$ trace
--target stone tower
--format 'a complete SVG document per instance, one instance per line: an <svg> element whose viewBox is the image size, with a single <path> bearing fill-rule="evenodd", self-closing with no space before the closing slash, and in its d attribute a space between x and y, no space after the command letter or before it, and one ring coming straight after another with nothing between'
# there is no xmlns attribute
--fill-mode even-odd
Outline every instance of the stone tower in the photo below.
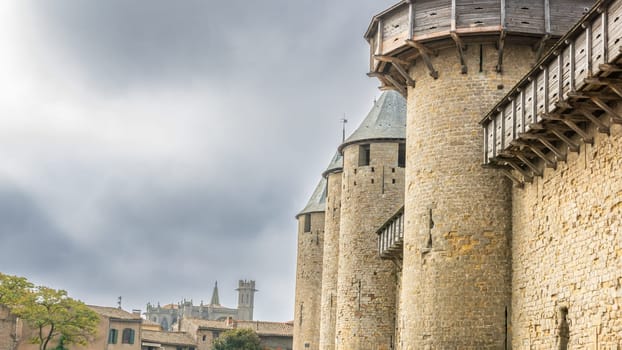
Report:
<svg viewBox="0 0 622 350"><path fill-rule="evenodd" d="M327 181L326 207L325 218L323 260L321 309L319 349L330 350L334 349L335 339L335 327L336 317L337 295L338 260L339 248L339 234L341 203L343 162L343 157L338 151L332 159L329 165L322 175Z"/></svg>
<svg viewBox="0 0 622 350"><path fill-rule="evenodd" d="M377 252L377 239L376 230L402 206L404 189L403 147L405 140L406 108L405 100L397 92L387 91L382 94L360 126L338 149L343 155L343 174L338 261L337 297L335 349L344 350L369 349L392 349L395 328L394 316L395 312L396 282L395 267L391 262L380 259Z"/></svg>
<svg viewBox="0 0 622 350"><path fill-rule="evenodd" d="M371 47L370 75L378 78L386 89L395 89L407 98L408 110L404 250L400 313L397 322L402 331L400 349L454 349L458 348L497 349L509 348L511 276L510 266L511 218L510 184L499 171L481 167L483 134L478 122L531 67L553 38L563 35L593 2L582 0L471 1L461 0L410 0L401 3L375 17L366 34Z"/></svg>
<svg viewBox="0 0 622 350"><path fill-rule="evenodd" d="M238 320L253 320L254 300L254 295L257 290L255 287L255 280L239 280L238 288L235 290L238 291Z"/></svg>
<svg viewBox="0 0 622 350"><path fill-rule="evenodd" d="M318 184L304 209L297 214L298 226L298 239L297 262L295 298L293 345L293 350L312 349L319 349L320 312L322 273L326 196L326 179L322 178Z"/></svg>

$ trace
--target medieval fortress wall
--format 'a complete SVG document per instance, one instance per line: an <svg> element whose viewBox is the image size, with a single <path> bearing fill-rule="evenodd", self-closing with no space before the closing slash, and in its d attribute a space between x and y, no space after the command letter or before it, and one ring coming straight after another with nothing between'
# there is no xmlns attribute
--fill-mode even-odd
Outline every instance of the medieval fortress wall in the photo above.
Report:
<svg viewBox="0 0 622 350"><path fill-rule="evenodd" d="M513 190L513 245L512 316L514 349L553 349L563 325L562 312L566 313L571 349L621 349L622 343L622 127L615 125L611 128L611 136L593 131L595 136L594 145L584 144L579 152L569 154L567 161L558 165L557 170L547 169L543 177L534 179L534 183Z"/></svg>
<svg viewBox="0 0 622 350"><path fill-rule="evenodd" d="M361 126L338 148L344 157L342 173L330 173L325 221L332 232L325 237L322 284L320 323L307 322L304 327L319 328L318 339L299 346L294 335L295 349L622 349L622 15L622 0L540 0L510 1L412 0L399 3L374 17L365 37L370 44L370 76L377 78L385 91ZM405 110L377 107L396 93L405 97ZM397 133L385 133L398 114L404 121L401 139ZM337 223L330 220L338 209L339 233L333 233ZM308 251L299 249L299 265ZM404 140L406 160L400 159ZM341 191L334 187L340 177Z"/></svg>

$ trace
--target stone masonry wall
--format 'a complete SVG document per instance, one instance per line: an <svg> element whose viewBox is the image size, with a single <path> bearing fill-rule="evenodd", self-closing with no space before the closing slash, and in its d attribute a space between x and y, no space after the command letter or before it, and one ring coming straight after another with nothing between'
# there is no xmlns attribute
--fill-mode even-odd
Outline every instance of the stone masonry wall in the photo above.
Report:
<svg viewBox="0 0 622 350"><path fill-rule="evenodd" d="M393 348L396 282L395 268L392 262L381 260L378 255L376 231L403 203L404 169L397 167L398 159L398 142L385 142L370 144L370 166L359 166L359 145L355 144L344 147L344 166L338 264L336 342L335 350L356 350L361 349L380 350Z"/></svg>
<svg viewBox="0 0 622 350"><path fill-rule="evenodd" d="M341 205L342 171L334 173L327 174L327 189L324 239L323 258L321 310L320 333L319 348L323 350L333 350L335 343L335 317L337 301L337 285L338 265L339 243L339 230Z"/></svg>
<svg viewBox="0 0 622 350"><path fill-rule="evenodd" d="M325 216L323 212L310 213L311 221L311 232L304 232L304 215L298 216L298 244L294 321L293 344L293 350L319 349L319 335L322 270ZM310 344L306 349L305 344Z"/></svg>
<svg viewBox="0 0 622 350"><path fill-rule="evenodd" d="M408 89L407 155L406 178L404 266L402 278L401 310L398 320L402 349L504 349L506 344L506 309L510 304L510 260L509 241L511 225L510 183L496 170L482 168L482 147L483 133L479 121L530 68L533 61L533 50L527 46L514 46L506 42L502 74L495 72L498 52L493 44L483 44L481 57L479 44L469 44L465 53L469 74L462 74L455 47L442 50L431 60L439 75L437 81L431 77L422 61L418 60L409 73L417 80L416 87Z"/></svg>
<svg viewBox="0 0 622 350"><path fill-rule="evenodd" d="M622 128L616 124L611 130L611 138L604 134L596 134L594 145L582 145L579 153L569 153L567 163L559 162L557 170L547 169L542 178L534 177L534 182L513 190L513 250L512 321L514 349L558 349L563 337L568 339L568 349L622 350L622 242ZM568 310L564 326L564 310Z"/></svg>
<svg viewBox="0 0 622 350"><path fill-rule="evenodd" d="M9 309L3 306L0 306L0 350L14 350L16 346L16 333L18 321L16 319L9 311Z"/></svg>

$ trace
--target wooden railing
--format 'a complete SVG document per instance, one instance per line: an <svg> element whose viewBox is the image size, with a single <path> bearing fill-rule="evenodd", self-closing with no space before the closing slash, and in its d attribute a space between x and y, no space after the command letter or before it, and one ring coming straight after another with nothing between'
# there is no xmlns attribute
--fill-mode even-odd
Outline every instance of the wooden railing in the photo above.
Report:
<svg viewBox="0 0 622 350"><path fill-rule="evenodd" d="M405 212L403 207L395 214L377 231L378 237L378 248L379 256L384 259L402 259L403 253L404 222L403 214Z"/></svg>
<svg viewBox="0 0 622 350"><path fill-rule="evenodd" d="M622 43L622 0L602 0L597 2L590 12L549 50L537 64L485 117L481 123L485 130L484 145L484 165L501 167L514 182L520 185L526 182L531 182L534 176L542 176L544 167L555 168L558 161L565 161L567 152L578 152L581 143L593 143L592 130L608 133L610 123L622 123L622 117L617 114L612 106L622 99L622 80L616 78L622 71L620 50Z"/></svg>

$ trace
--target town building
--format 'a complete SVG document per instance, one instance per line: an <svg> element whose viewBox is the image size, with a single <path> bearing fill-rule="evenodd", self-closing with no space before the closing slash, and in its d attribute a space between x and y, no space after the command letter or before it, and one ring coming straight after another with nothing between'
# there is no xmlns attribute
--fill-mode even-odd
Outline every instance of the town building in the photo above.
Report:
<svg viewBox="0 0 622 350"><path fill-rule="evenodd" d="M218 286L216 281L210 301L207 305L202 302L198 305L194 305L192 300L184 300L176 304L168 304L161 307L159 302L154 306L148 302L145 315L148 320L161 324L162 330L169 331L176 330L175 326L182 317L203 319L208 320L223 320L228 318L232 318L238 320L253 320L253 315L255 287L255 281L239 280L237 289L238 293L238 308L228 308L220 304Z"/></svg>

